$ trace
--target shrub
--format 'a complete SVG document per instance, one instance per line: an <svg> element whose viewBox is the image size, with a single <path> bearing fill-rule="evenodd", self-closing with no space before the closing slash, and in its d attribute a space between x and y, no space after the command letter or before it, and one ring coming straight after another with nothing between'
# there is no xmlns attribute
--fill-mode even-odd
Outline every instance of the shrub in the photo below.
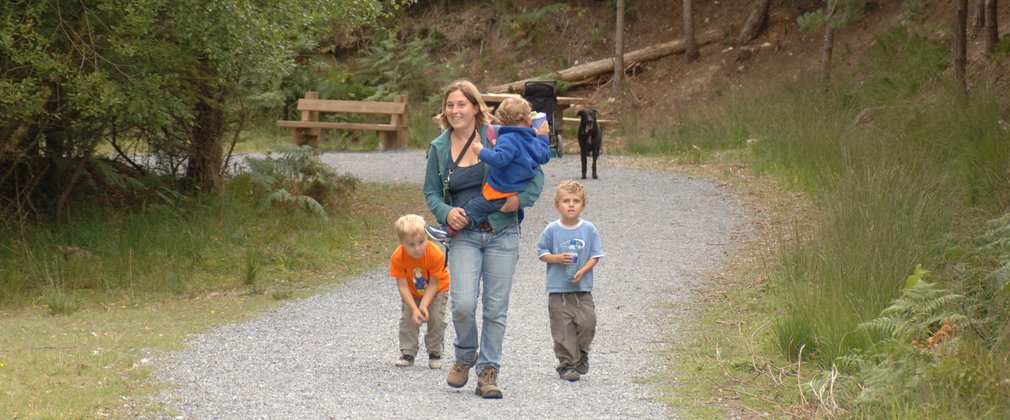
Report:
<svg viewBox="0 0 1010 420"><path fill-rule="evenodd" d="M310 146L291 146L288 150L282 151L276 159L270 152L263 158L247 158L249 169L248 177L249 193L260 202L262 207L277 207L300 208L325 218L327 209L338 209L343 201L356 187L360 180L348 174L340 175L330 166L324 163L314 154Z"/></svg>

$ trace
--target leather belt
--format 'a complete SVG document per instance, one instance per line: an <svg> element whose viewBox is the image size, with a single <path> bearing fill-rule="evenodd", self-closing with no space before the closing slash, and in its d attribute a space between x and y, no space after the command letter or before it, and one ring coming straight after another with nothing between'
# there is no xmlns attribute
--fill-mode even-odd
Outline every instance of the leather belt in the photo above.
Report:
<svg viewBox="0 0 1010 420"><path fill-rule="evenodd" d="M477 230L487 232L485 231L490 231L493 229L488 221L485 221L477 225Z"/></svg>

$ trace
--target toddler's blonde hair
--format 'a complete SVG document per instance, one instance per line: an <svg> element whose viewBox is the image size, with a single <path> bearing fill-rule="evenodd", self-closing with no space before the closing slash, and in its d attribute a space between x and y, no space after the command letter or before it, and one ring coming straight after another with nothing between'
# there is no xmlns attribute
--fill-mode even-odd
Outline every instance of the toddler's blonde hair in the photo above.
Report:
<svg viewBox="0 0 1010 420"><path fill-rule="evenodd" d="M399 240L415 238L420 235L426 235L425 228L425 221L421 216L414 214L409 214L399 217L395 223L395 227Z"/></svg>
<svg viewBox="0 0 1010 420"><path fill-rule="evenodd" d="M532 109L528 101L520 97L508 97L500 104L494 115L497 117L502 125L511 126L529 126Z"/></svg>
<svg viewBox="0 0 1010 420"><path fill-rule="evenodd" d="M570 193L578 195L583 202L583 205L588 204L587 191L583 184L574 180L565 180L560 183L556 189L554 200L557 205L560 201L562 193Z"/></svg>

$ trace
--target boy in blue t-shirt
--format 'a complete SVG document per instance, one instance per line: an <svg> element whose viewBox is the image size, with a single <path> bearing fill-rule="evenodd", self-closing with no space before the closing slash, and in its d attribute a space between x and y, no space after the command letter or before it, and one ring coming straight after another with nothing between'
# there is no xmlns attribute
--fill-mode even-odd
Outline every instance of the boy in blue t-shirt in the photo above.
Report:
<svg viewBox="0 0 1010 420"><path fill-rule="evenodd" d="M540 260L547 263L546 275L547 279L546 289L549 294L548 303L551 333L554 343L554 350L559 362L556 370L561 378L573 382L579 380L581 375L587 374L589 369L588 355L591 343L595 335L596 321L595 308L591 292L593 285L593 268L604 254L599 234L592 223L580 218L587 202L585 185L573 180L565 180L557 187L555 195L555 207L562 217L546 226L538 241L536 250ZM573 258L568 246L573 240L576 246L578 268L571 279L566 274L566 266L572 264Z"/></svg>

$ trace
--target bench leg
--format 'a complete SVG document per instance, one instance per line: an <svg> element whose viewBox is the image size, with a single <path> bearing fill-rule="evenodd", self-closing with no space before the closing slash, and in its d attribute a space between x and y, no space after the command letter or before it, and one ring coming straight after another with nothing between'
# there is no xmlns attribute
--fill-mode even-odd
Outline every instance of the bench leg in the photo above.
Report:
<svg viewBox="0 0 1010 420"><path fill-rule="evenodd" d="M314 147L318 146L320 130L318 129L294 128L292 131L292 143L300 146L309 145Z"/></svg>
<svg viewBox="0 0 1010 420"><path fill-rule="evenodd" d="M378 132L378 136L379 146L380 150L389 150L397 148L396 141L396 137L394 132L381 131L383 132Z"/></svg>

